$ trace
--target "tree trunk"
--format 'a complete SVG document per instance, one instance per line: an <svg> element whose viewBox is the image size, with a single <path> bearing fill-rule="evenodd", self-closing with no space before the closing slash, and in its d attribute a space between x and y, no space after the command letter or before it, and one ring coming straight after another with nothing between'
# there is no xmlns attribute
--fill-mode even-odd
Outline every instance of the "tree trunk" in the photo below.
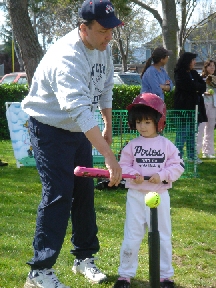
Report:
<svg viewBox="0 0 216 288"><path fill-rule="evenodd" d="M176 64L177 58L177 41L178 27L178 23L176 15L176 5L175 0L161 0L162 6L162 18L160 15L157 10L152 8L148 5L139 0L132 0L132 2L136 4L150 12L159 23L162 29L163 43L164 48L174 51L170 58L166 67L167 72L173 82L174 80L174 68Z"/></svg>
<svg viewBox="0 0 216 288"><path fill-rule="evenodd" d="M184 39L185 35L186 23L186 0L182 0L180 4L181 6L181 19L182 19L178 35L178 55L180 56L184 51L184 45L185 41Z"/></svg>
<svg viewBox="0 0 216 288"><path fill-rule="evenodd" d="M21 52L21 56L23 60L25 70L27 75L29 87L31 84L33 75L40 61L43 56L43 52L33 28L28 14L28 0L7 0L7 7L9 12L11 24L15 38L19 46Z"/></svg>
<svg viewBox="0 0 216 288"><path fill-rule="evenodd" d="M19 47L17 46L17 42L15 38L14 40L14 48L17 59L19 63L21 73L22 72L24 71L24 64L21 56Z"/></svg>
<svg viewBox="0 0 216 288"><path fill-rule="evenodd" d="M165 48L173 51L173 54L171 55L169 60L166 66L166 69L168 74L174 83L174 68L176 64L177 58L177 42L178 24L176 14L176 7L175 0L161 0L162 4L162 11L163 15L162 28L163 40L163 44Z"/></svg>

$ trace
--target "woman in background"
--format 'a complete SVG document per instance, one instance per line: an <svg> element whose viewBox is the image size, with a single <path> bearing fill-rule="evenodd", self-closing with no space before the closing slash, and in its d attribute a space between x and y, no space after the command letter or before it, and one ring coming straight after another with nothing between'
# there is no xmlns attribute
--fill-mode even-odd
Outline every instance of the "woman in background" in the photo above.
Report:
<svg viewBox="0 0 216 288"><path fill-rule="evenodd" d="M176 145L180 152L182 158L184 145L186 142L187 153L187 157L189 162L194 162L195 160L197 164L203 163L197 156L195 144L195 130L196 130L193 110L195 111L197 104L198 108L198 123L207 122L207 118L205 109L204 102L202 95L206 90L206 84L204 80L194 68L196 63L196 54L189 52L184 52L180 57L177 62L176 66L174 70L175 87L174 100L174 109L179 110L185 110L179 113L180 118L175 120L179 121L177 126L176 139Z"/></svg>
<svg viewBox="0 0 216 288"><path fill-rule="evenodd" d="M141 89L141 93L146 92L152 93L158 95L163 101L164 99L164 91L171 91L173 87L173 84L167 73L163 67L167 63L172 52L171 50L166 50L165 48L161 47L157 47L153 52L151 57L147 60L143 70L141 74L142 84Z"/></svg>
<svg viewBox="0 0 216 288"><path fill-rule="evenodd" d="M206 87L206 92L204 92L204 101L207 115L208 119L208 122L199 124L197 150L199 154L201 149L202 149L202 158L215 158L214 145L214 131L216 116L216 83L214 83L212 75L215 73L215 62L212 60L207 60L204 64L202 72L202 76L206 81L207 86Z"/></svg>

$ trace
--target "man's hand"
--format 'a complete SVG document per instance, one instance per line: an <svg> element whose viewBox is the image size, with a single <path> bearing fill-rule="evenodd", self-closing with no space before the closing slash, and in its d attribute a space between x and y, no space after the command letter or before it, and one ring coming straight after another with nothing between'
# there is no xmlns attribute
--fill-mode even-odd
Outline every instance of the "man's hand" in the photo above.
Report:
<svg viewBox="0 0 216 288"><path fill-rule="evenodd" d="M113 155L105 157L105 162L106 166L109 171L110 175L110 181L108 185L110 187L115 186L113 185L117 186L119 185L121 180L122 180L122 170L114 155L113 153Z"/></svg>
<svg viewBox="0 0 216 288"><path fill-rule="evenodd" d="M110 174L110 181L109 186L114 186L112 185L118 186L120 182L122 179L122 170L115 156L107 142L102 135L98 126L96 126L91 129L85 133L85 134L88 139L97 150L104 156L105 160L105 164Z"/></svg>

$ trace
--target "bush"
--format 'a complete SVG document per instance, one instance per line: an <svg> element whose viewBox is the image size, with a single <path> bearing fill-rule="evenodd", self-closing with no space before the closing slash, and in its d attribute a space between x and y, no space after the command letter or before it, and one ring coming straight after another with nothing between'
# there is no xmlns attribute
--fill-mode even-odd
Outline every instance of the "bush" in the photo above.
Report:
<svg viewBox="0 0 216 288"><path fill-rule="evenodd" d="M167 109L168 110L173 110L174 108L174 99L175 85L172 90L170 92L166 92L164 93L165 95L165 101Z"/></svg>
<svg viewBox="0 0 216 288"><path fill-rule="evenodd" d="M133 99L140 94L140 86L138 85L134 86L134 85L127 86L129 85L114 85L113 92L113 110L125 110L127 106L131 103L132 103Z"/></svg>
<svg viewBox="0 0 216 288"><path fill-rule="evenodd" d="M7 121L6 116L6 109L5 102L21 102L28 93L28 85L8 84L2 84L0 87L0 139L5 140L10 139ZM113 92L113 110L125 110L128 105L132 102L134 98L140 94L140 85L133 86L123 85L114 85ZM165 92L165 102L167 106L167 110L172 110L174 102L174 89L170 92Z"/></svg>
<svg viewBox="0 0 216 288"><path fill-rule="evenodd" d="M128 104L132 103L133 99L140 94L140 86L136 86L118 85L114 85L113 92L113 110L125 110ZM167 109L168 110L173 110L174 106L174 95L175 87L169 92L165 92L165 101Z"/></svg>
<svg viewBox="0 0 216 288"><path fill-rule="evenodd" d="M10 139L9 131L6 116L6 107L5 103L8 102L21 102L28 93L28 85L14 84L4 84L0 85L0 139L5 140Z"/></svg>

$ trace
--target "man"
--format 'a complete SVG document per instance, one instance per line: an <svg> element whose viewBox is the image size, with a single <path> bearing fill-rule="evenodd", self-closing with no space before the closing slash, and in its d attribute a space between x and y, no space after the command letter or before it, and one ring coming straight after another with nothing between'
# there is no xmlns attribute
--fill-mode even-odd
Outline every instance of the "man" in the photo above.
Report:
<svg viewBox="0 0 216 288"><path fill-rule="evenodd" d="M117 185L121 182L121 169L110 147L112 140L112 117L111 113L113 80L113 66L110 48L108 44L112 37L112 29L122 23L114 14L114 8L111 2L107 0L86 0L79 11L80 21L78 28L69 33L55 43L49 50L39 64L34 75L29 95L22 101L23 110L31 116L29 121L31 140L38 170L42 184L42 199L38 209L35 235L33 243L34 255L32 259L26 263L32 266L24 287L29 288L41 287L50 288L67 288L57 278L52 268L59 254L65 237L68 220L71 214L72 226L72 236L71 240L74 248L71 252L76 257L72 271L81 273L92 282L99 283L105 280L106 276L95 266L93 255L99 251L99 243L97 235L96 217L94 207L94 191L93 180L74 176L73 171L76 166L92 167L92 144L105 158L105 164L110 173L110 186ZM105 126L102 135L94 118L94 111L98 105L101 112Z"/></svg>

